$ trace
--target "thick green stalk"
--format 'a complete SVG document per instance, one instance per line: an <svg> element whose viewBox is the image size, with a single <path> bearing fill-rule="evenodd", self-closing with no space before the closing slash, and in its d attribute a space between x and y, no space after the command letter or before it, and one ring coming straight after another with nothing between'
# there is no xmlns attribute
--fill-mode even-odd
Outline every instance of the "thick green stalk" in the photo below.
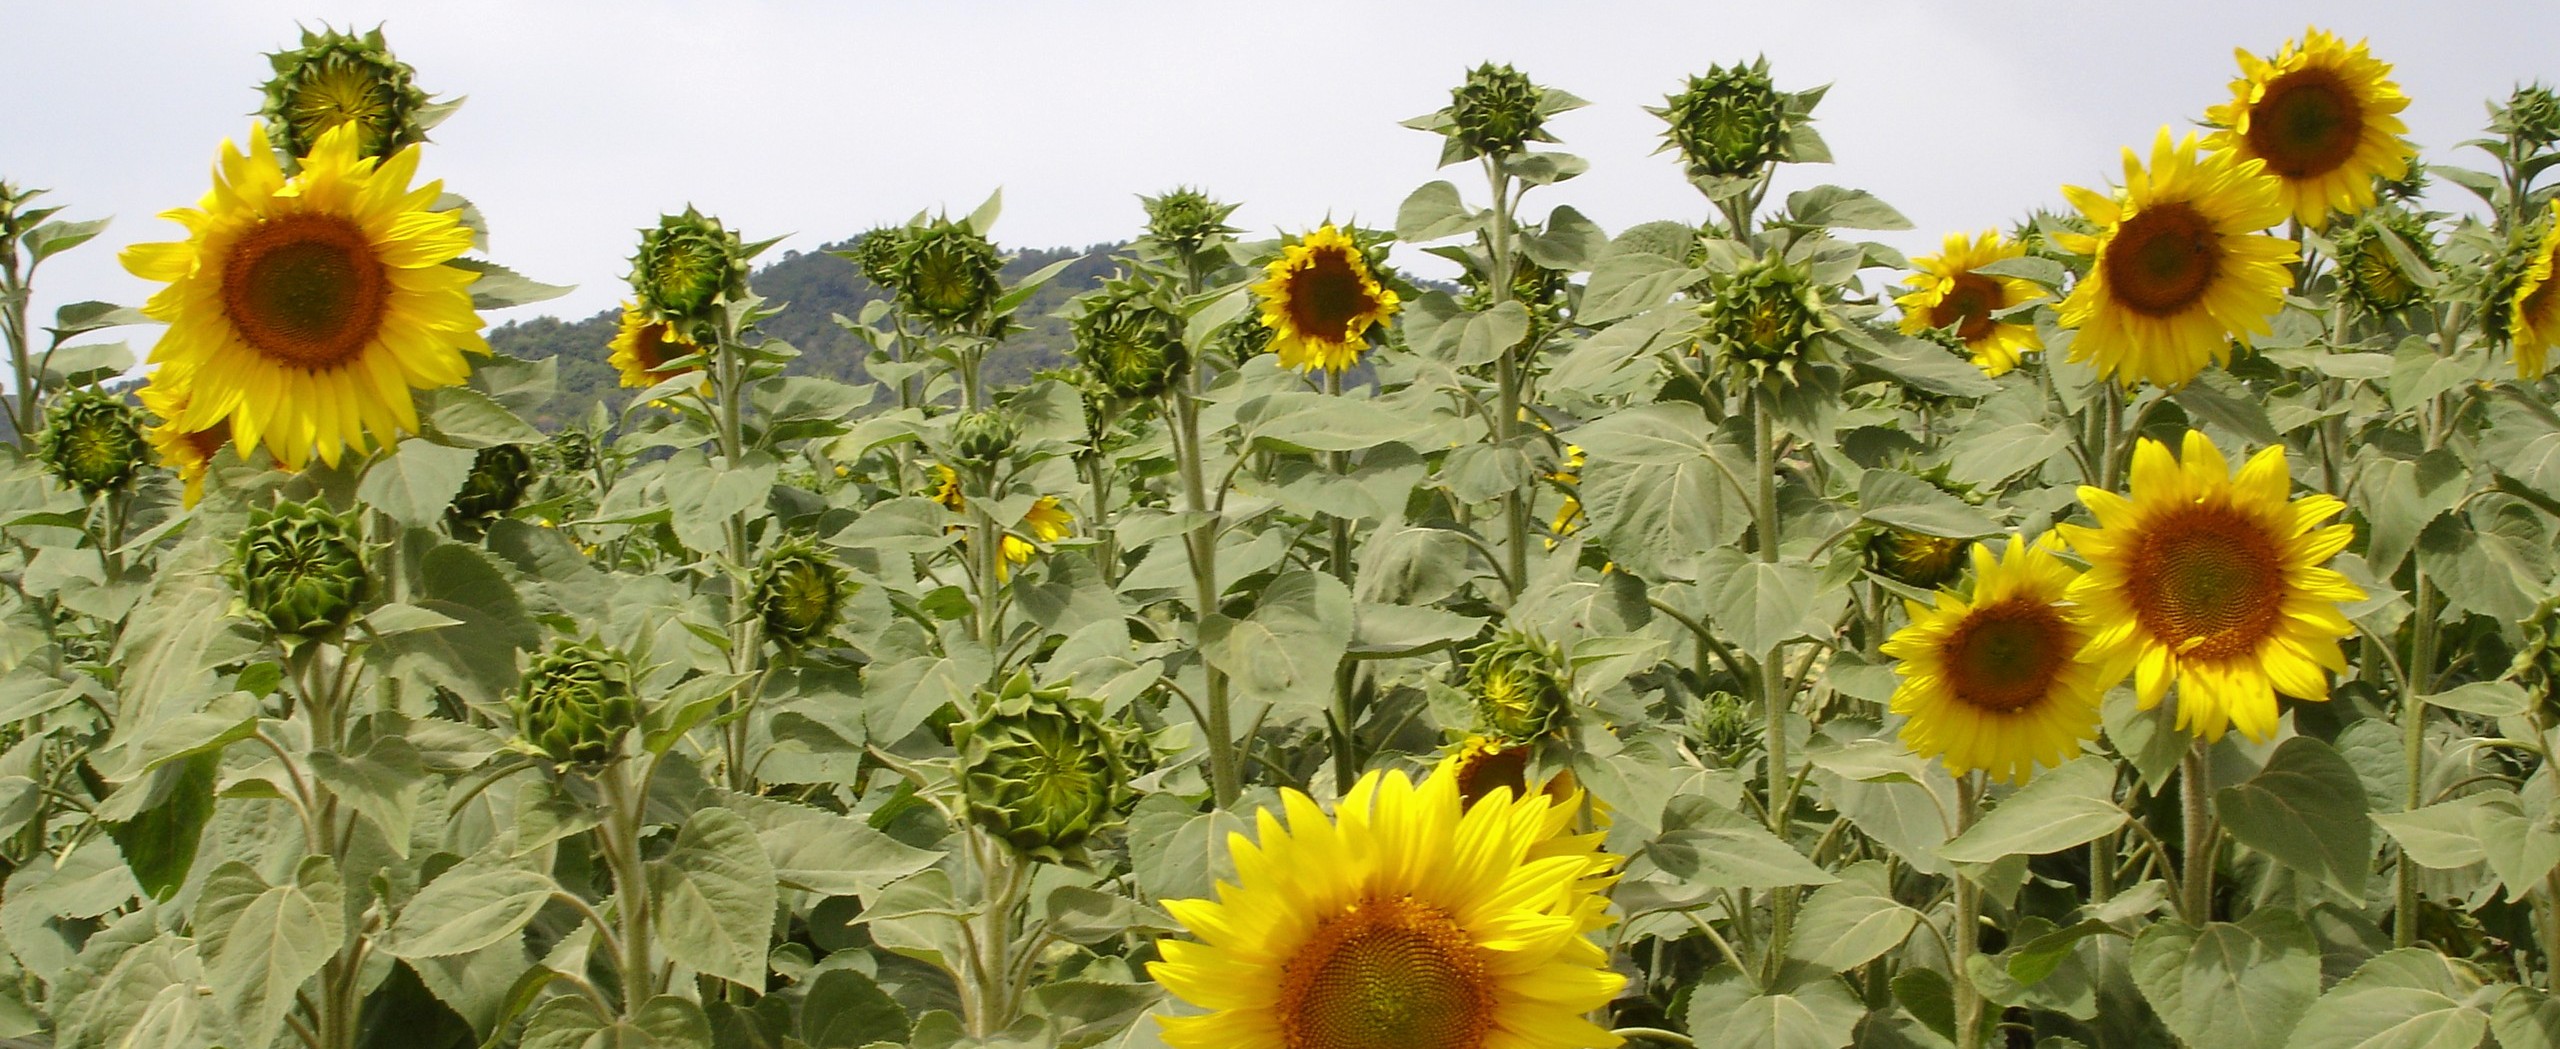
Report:
<svg viewBox="0 0 2560 1049"><path fill-rule="evenodd" d="M1783 841L1789 839L1792 808L1789 785L1792 774L1786 739L1786 714L1792 703L1785 681L1784 646L1782 642L1759 656L1757 672L1764 710L1763 743L1765 755L1768 828ZM1754 509L1758 560L1774 564L1779 558L1780 535L1776 499L1776 458L1774 413L1764 392L1754 391L1750 396L1754 427L1756 488ZM1797 893L1790 887L1773 891L1771 947L1773 955L1784 951L1795 915Z"/></svg>
<svg viewBox="0 0 2560 1049"><path fill-rule="evenodd" d="M623 1014L628 1017L657 992L650 946L650 911L644 865L639 845L646 796L630 782L631 761L619 761L604 769L597 779L607 810L601 830L607 863L615 883L617 913L622 925L618 942L624 953L617 961L622 979Z"/></svg>
<svg viewBox="0 0 2560 1049"><path fill-rule="evenodd" d="M2401 690L2401 715L2406 811L2415 811L2426 804L2424 747L2425 707L2421 697L2430 685L2437 644L2437 597L2431 580L2422 566L2414 569L2413 649ZM2417 941L2418 895L2414 865L2404 854L2395 867L2395 908L2393 928L2394 947L2413 947Z"/></svg>
<svg viewBox="0 0 2560 1049"><path fill-rule="evenodd" d="M1958 1049L1981 1049L1985 1001L1969 972L1968 960L1979 953L1980 887L1960 870L1954 872L1955 919L1954 940L1955 1023ZM1969 773L1958 785L1957 835L1972 828L1978 816L1984 784L1981 772Z"/></svg>
<svg viewBox="0 0 2560 1049"><path fill-rule="evenodd" d="M729 658L734 674L756 675L763 665L762 619L752 612L753 579L750 566L749 525L743 510L724 522L733 606ZM714 352L714 370L718 439L724 469L739 469L746 451L743 433L744 377L734 316L724 311ZM752 794L754 786L746 753L749 743L749 718L731 718L723 737L724 775L731 789ZM729 701L741 708L754 706L761 684L752 682Z"/></svg>
<svg viewBox="0 0 2560 1049"><path fill-rule="evenodd" d="M1362 762L1357 739L1358 712L1355 708L1356 664L1347 653L1337 661L1334 675L1331 711L1333 754L1337 792L1348 792L1355 783ZM1355 569L1351 554L1351 520L1327 514L1331 573L1348 587L1354 580ZM1337 476L1347 476L1350 472L1348 452L1328 452L1328 469ZM1327 370L1324 381L1327 394L1339 396L1343 388L1340 373Z"/></svg>
<svg viewBox="0 0 2560 1049"><path fill-rule="evenodd" d="M2206 744L2198 739L2181 758L2182 825L2184 852L2181 859L2183 882L2180 908L2187 923L2200 926L2211 920L2213 885L2220 828L2214 823L2210 802L2210 772Z"/></svg>
<svg viewBox="0 0 2560 1049"><path fill-rule="evenodd" d="M1490 154L1483 158L1493 201L1489 210L1488 309L1512 301L1514 277L1512 240L1515 226L1511 180L1496 157ZM1520 346L1504 346L1497 359L1498 406L1492 433L1498 446L1511 446L1518 433L1523 401L1524 370L1518 356ZM1530 501L1534 490L1514 489L1502 497L1506 532L1505 554L1509 577L1516 586L1526 583Z"/></svg>
<svg viewBox="0 0 2560 1049"><path fill-rule="evenodd" d="M1218 610L1220 596L1216 568L1218 521L1205 486L1198 412L1199 368L1186 379L1186 388L1173 398L1179 443L1177 457L1188 510L1211 515L1187 533L1186 540L1194 581L1195 629ZM1231 805L1240 791L1240 773L1226 674L1204 660L1208 753L1213 796L1218 806Z"/></svg>

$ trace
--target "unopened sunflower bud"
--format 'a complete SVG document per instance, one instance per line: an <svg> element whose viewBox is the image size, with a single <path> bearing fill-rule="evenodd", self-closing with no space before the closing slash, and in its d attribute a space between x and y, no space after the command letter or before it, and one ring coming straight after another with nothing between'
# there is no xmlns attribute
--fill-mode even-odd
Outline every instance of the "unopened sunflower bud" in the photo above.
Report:
<svg viewBox="0 0 2560 1049"><path fill-rule="evenodd" d="M322 638L344 628L371 593L370 578L353 516L336 514L319 503L280 502L273 510L251 509L248 527L237 537L229 575L246 612L280 636L298 639Z"/></svg>
<svg viewBox="0 0 2560 1049"><path fill-rule="evenodd" d="M501 444L478 450L467 478L448 509L448 520L459 527L472 527L510 512L518 505L530 484L533 473L533 458L520 444Z"/></svg>
<svg viewBox="0 0 2560 1049"><path fill-rule="evenodd" d="M1506 630L1472 652L1467 673L1468 690L1485 735L1510 743L1526 743L1557 730L1562 724L1569 697L1566 666L1560 650L1542 640L1520 632Z"/></svg>
<svg viewBox="0 0 2560 1049"><path fill-rule="evenodd" d="M1747 66L1713 66L1706 75L1691 77L1682 93L1668 97L1668 106L1653 111L1670 125L1664 134L1668 145L1681 154L1692 177L1740 178L1758 175L1773 163L1787 159L1791 125L1799 116L1795 100L1775 89L1765 58Z"/></svg>
<svg viewBox="0 0 2560 1049"><path fill-rule="evenodd" d="M796 536L776 546L760 563L756 576L756 601L767 635L789 646L803 646L823 637L838 620L844 597L851 585L834 559L805 537Z"/></svg>
<svg viewBox="0 0 2560 1049"><path fill-rule="evenodd" d="M264 86L261 114L274 148L294 158L307 157L325 132L344 124L355 124L359 151L363 157L382 158L425 139L428 98L414 82L414 69L393 56L378 29L359 36L328 30L318 34L304 31L299 48L268 55L276 76Z"/></svg>
<svg viewBox="0 0 2560 1049"><path fill-rule="evenodd" d="M684 214L663 216L656 228L644 230L629 280L643 310L656 319L676 323L689 337L694 324L711 321L721 304L744 296L750 262L747 247L717 220L688 207Z"/></svg>
<svg viewBox="0 0 2560 1049"><path fill-rule="evenodd" d="M997 692L977 695L978 716L952 728L971 819L1027 856L1058 863L1080 863L1092 835L1121 823L1133 801L1121 733L1105 719L1099 700L1072 696L1064 686L1034 690L1028 675L1019 672Z"/></svg>
<svg viewBox="0 0 2560 1049"><path fill-rule="evenodd" d="M990 319L1002 294L1000 254L989 240L960 222L942 219L910 231L893 283L908 314L954 330L976 331Z"/></svg>
<svg viewBox="0 0 2560 1049"><path fill-rule="evenodd" d="M1019 429L1010 417L999 411L984 410L963 414L953 426L951 440L953 450L961 460L983 466L990 466L1001 461L1019 437Z"/></svg>
<svg viewBox="0 0 2560 1049"><path fill-rule="evenodd" d="M139 413L117 396L92 388L84 388L62 397L49 406L46 424L38 437L37 457L56 477L91 497L128 486L148 457L148 448Z"/></svg>
<svg viewBox="0 0 2560 1049"><path fill-rule="evenodd" d="M1086 373L1107 393L1127 401L1156 398L1181 379L1189 361L1181 339L1181 319L1150 298L1141 287L1113 281L1098 297L1087 300L1086 309L1071 322L1078 357Z"/></svg>
<svg viewBox="0 0 2560 1049"><path fill-rule="evenodd" d="M1932 591L1953 582L1962 572L1972 540L1929 535L1904 529L1887 527L1879 529L1869 540L1866 551L1868 567L1878 574L1903 585Z"/></svg>
<svg viewBox="0 0 2560 1049"><path fill-rule="evenodd" d="M556 642L549 652L535 659L525 674L514 700L519 736L557 763L601 764L614 758L625 735L640 723L639 709L627 660L598 642Z"/></svg>
<svg viewBox="0 0 2560 1049"><path fill-rule="evenodd" d="M1704 309L1708 333L1739 381L1789 383L1800 381L1805 364L1815 358L1821 341L1833 325L1821 300L1820 290L1807 271L1774 256L1753 262L1713 282L1713 292Z"/></svg>
<svg viewBox="0 0 2560 1049"><path fill-rule="evenodd" d="M1146 237L1157 248L1176 257L1189 257L1225 237L1242 231L1224 223L1238 206L1216 202L1197 190L1183 186L1157 197L1140 197L1147 216Z"/></svg>

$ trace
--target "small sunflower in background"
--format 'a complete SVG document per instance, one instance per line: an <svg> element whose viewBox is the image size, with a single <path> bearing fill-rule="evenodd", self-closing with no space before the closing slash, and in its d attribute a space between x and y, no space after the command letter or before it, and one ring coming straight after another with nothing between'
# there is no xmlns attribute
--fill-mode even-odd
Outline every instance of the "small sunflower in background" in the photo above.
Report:
<svg viewBox="0 0 2560 1049"><path fill-rule="evenodd" d="M2560 213L2547 208L2532 239L2532 252L2510 302L2509 329L2517 378L2527 382L2540 379L2546 372L2550 347L2560 340L2560 281L2554 281L2555 263L2560 263Z"/></svg>
<svg viewBox="0 0 2560 1049"><path fill-rule="evenodd" d="M1033 543L1053 543L1072 534L1073 515L1056 496L1040 496L1017 525L1032 538L1008 532L1001 538L999 575L1009 574L1009 566L1027 564L1039 547ZM934 480L929 496L954 514L966 513L968 505L955 470L942 464L930 464ZM951 525L946 532L965 532L967 525Z"/></svg>
<svg viewBox="0 0 2560 1049"><path fill-rule="evenodd" d="M1284 367L1307 371L1344 372L1356 364L1365 347L1367 330L1398 312L1401 303L1395 292L1380 285L1354 241L1330 223L1284 249L1282 257L1267 265L1265 279L1252 287L1261 305L1260 324L1274 333L1272 347Z"/></svg>
<svg viewBox="0 0 2560 1049"><path fill-rule="evenodd" d="M456 211L433 211L441 182L411 188L420 153L413 144L380 161L360 155L357 124L343 123L323 134L297 174L287 179L261 128L253 127L248 151L226 140L218 156L215 185L198 206L163 212L190 231L186 241L136 244L121 256L130 273L169 285L152 295L143 312L170 325L149 355L152 363L176 366L187 374L186 408L171 423L195 434L227 422L242 452L263 445L285 468L298 470L312 455L333 466L346 450L390 443L419 427L412 390L460 384L471 372L465 353L489 353L468 289L478 274L448 264L471 247L473 235Z"/></svg>
<svg viewBox="0 0 2560 1049"><path fill-rule="evenodd" d="M2086 653L2107 685L2132 674L2142 709L2154 708L2177 686L2177 726L2210 741L2234 727L2251 740L2266 741L2277 727L2277 694L2325 702L2331 688L2325 672L2346 672L2339 641L2355 632L2340 605L2365 599L2365 592L2325 564L2354 539L2351 524L2321 525L2346 509L2336 497L2316 493L2289 500L2290 476L2282 445L2261 449L2233 476L2225 457L2203 433L2189 430L2175 459L2164 443L2142 438L2133 454L2129 497L2085 485L2078 492L2098 526L2057 525L2063 539L2091 565L2069 591L2094 631Z"/></svg>
<svg viewBox="0 0 2560 1049"><path fill-rule="evenodd" d="M2025 245L2004 240L1997 231L1985 231L1973 237L1958 233L1946 235L1940 255L1913 258L1914 273L1903 282L1914 290L1895 299L1905 312L1899 329L1914 336L1934 329L1951 329L1971 355L1973 363L1995 378L2016 368L2024 353L2042 351L2041 340L2032 324L1994 318L1994 314L2042 298L2046 292L2033 282L2022 278L1975 272L1983 266L2025 256Z"/></svg>
<svg viewBox="0 0 2560 1049"><path fill-rule="evenodd" d="M2080 742L2096 734L2104 685L2096 669L2078 658L2090 634L2064 600L2077 572L2056 556L2054 542L2013 537L1999 557L1978 543L1972 547L1973 582L1968 592L1941 589L1930 607L1907 602L1911 622L1881 646L1902 679L1891 701L1891 710L1908 718L1900 737L1914 754L1941 759L1955 775L1979 770L1996 780L2023 784L2037 766L2056 767L2077 756Z"/></svg>
<svg viewBox="0 0 2560 1049"><path fill-rule="evenodd" d="M2120 195L2066 186L2065 195L2097 230L2096 235L2055 234L2057 246L2096 259L2093 268L2059 307L2057 322L2080 331L2070 346L2071 361L2087 361L2128 387L2146 381L2170 390L2183 386L2208 364L2228 360L2231 338L2267 333L2292 281L2288 266L2298 255L2298 244L2261 232L2285 219L2287 212L2276 181L2265 174L2262 163L2226 153L2199 155L2195 135L2174 141L2165 127L2156 138L2147 168L2133 150L2125 150L2125 185Z"/></svg>
<svg viewBox="0 0 2560 1049"><path fill-rule="evenodd" d="M2333 214L2352 216L2375 204L2375 179L2402 179L2416 150L2402 137L2408 129L2398 115L2410 102L2389 77L2391 66L2372 58L2364 41L2350 47L2334 34L2310 27L2300 41L2291 41L2271 60L2240 50L2236 53L2243 75L2232 82L2233 101L2207 110L2206 120L2217 127L2207 146L2261 162L2278 183L2286 207L2306 228L2323 229Z"/></svg>
<svg viewBox="0 0 2560 1049"><path fill-rule="evenodd" d="M231 438L227 421L218 421L209 428L194 431L177 422L184 417L189 397L182 372L164 365L136 393L144 409L161 420L143 430L159 464L176 472L183 485L183 505L190 509L199 503L212 459Z"/></svg>
<svg viewBox="0 0 2560 1049"><path fill-rule="evenodd" d="M618 370L620 386L628 388L649 388L675 376L703 370L699 363L668 367L669 362L701 354L702 348L684 334L675 323L651 318L646 310L626 301L615 337L610 341L608 362Z"/></svg>
<svg viewBox="0 0 2560 1049"><path fill-rule="evenodd" d="M1161 940L1148 974L1174 996L1211 1011L1204 1015L1161 1017L1163 1040L1177 1049L1600 1049L1621 1045L1620 1037L1584 1018L1613 999L1626 983L1586 934L1609 925L1605 895L1613 860L1597 851L1600 836L1567 833L1580 804L1498 790L1469 806L1461 797L1457 776L1445 765L1416 784L1402 772L1369 772L1341 799L1332 818L1299 791L1283 790L1286 823L1265 809L1255 839L1229 836L1237 881L1219 884L1216 899L1167 900L1164 905L1199 941Z"/></svg>

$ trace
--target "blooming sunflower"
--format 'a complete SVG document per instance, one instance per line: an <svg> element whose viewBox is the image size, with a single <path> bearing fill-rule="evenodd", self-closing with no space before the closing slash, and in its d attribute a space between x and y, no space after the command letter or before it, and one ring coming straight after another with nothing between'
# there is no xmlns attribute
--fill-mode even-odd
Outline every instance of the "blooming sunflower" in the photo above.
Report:
<svg viewBox="0 0 2560 1049"><path fill-rule="evenodd" d="M1200 942L1163 940L1148 973L1172 994L1211 1013L1162 1019L1164 1041L1178 1049L1568 1049L1617 1046L1621 1039L1581 1015L1606 1005L1625 984L1586 933L1605 926L1609 860L1597 852L1598 836L1565 833L1579 806L1498 790L1470 806L1461 800L1457 778L1443 768L1415 784L1403 772L1367 773L1343 798L1331 820L1303 793L1283 791L1288 827L1266 809L1259 817L1258 844L1237 833L1228 838L1238 880L1218 885L1217 899L1168 900L1165 906Z"/></svg>
<svg viewBox="0 0 2560 1049"><path fill-rule="evenodd" d="M2409 102L2389 76L2391 66L2373 58L2362 40L2350 48L2336 35L2311 27L2299 42L2289 41L2271 62L2243 50L2236 52L2243 76L2232 81L2233 101L2207 110L2206 121L2217 126L2207 146L2262 163L2278 182L2285 207L2307 228L2322 229L2333 212L2352 216L2375 203L2374 179L2396 180L2405 176L2414 148L2401 137L2408 129L2397 115Z"/></svg>
<svg viewBox="0 0 2560 1049"><path fill-rule="evenodd" d="M1881 646L1902 678L1891 701L1891 710L1908 718L1900 737L1915 755L1941 758L1953 774L1981 770L1994 779L2022 784L2037 766L2056 767L2077 754L2080 742L2095 735L2103 687L2096 668L2078 659L2089 633L2063 602L2076 572L2056 556L2050 538L2032 542L2014 536L1997 558L1982 544L1972 546L1974 578L1969 595L1942 588L1931 607L1907 601L1911 622Z"/></svg>
<svg viewBox="0 0 2560 1049"><path fill-rule="evenodd" d="M2060 325L2081 330L2069 348L2071 361L2090 360L2128 387L2145 380L2169 389L2184 385L2210 361L2227 360L2230 337L2267 332L2291 279L2286 266L2298 254L2296 243L2258 233L2286 217L2276 181L2265 175L2262 163L2219 152L2199 157L2194 135L2175 142L2164 127L2155 141L2148 171L2130 148L2125 153L2126 186L2121 197L2075 186L2064 192L2098 232L2094 236L2057 233L2054 241L2066 250L2096 257L2095 266L2058 309Z"/></svg>
<svg viewBox="0 0 2560 1049"><path fill-rule="evenodd" d="M620 386L631 388L648 388L675 376L702 370L697 363L669 368L666 363L701 353L701 347L685 335L674 322L651 319L646 310L626 301L617 332L610 344L609 363L620 372Z"/></svg>
<svg viewBox="0 0 2560 1049"><path fill-rule="evenodd" d="M2262 449L2233 476L2223 455L2204 434L2190 430L2176 459L2160 441L2142 439L2133 455L2130 498L2085 485L2078 492L2098 527L2060 525L2057 530L2092 566L2069 590L2094 630L2084 657L2101 667L2100 680L2111 684L2132 673L2143 709L2158 705L2174 682L2179 688L2178 726L2211 741L2233 726L2255 741L2268 739L2277 724L2276 692L2307 700L2326 700L2330 685L2322 670L2346 670L2338 640L2354 633L2339 604L2364 599L2365 592L2323 564L2352 541L2352 525L2320 525L2345 509L2337 498L2317 493L2289 501L2290 475L2281 445Z"/></svg>
<svg viewBox="0 0 2560 1049"><path fill-rule="evenodd" d="M1274 332L1272 344L1284 367L1342 373L1356 363L1365 344L1366 329L1395 314L1401 306L1397 294L1379 284L1353 240L1329 223L1284 250L1283 256L1267 265L1265 279L1252 288L1261 301L1260 324Z"/></svg>
<svg viewBox="0 0 2560 1049"><path fill-rule="evenodd" d="M144 409L162 420L144 430L160 464L176 471L184 487L183 506L191 508L201 500L204 482L212 459L231 438L227 421L217 421L210 429L190 430L179 423L188 406L189 392L182 372L164 365L136 393Z"/></svg>
<svg viewBox="0 0 2560 1049"><path fill-rule="evenodd" d="M2530 260L2510 302L2509 329L2516 372L2521 381L2539 380L2547 369L2548 351L2560 338L2560 281L2554 281L2555 261L2560 259L2560 215L2546 209Z"/></svg>
<svg viewBox="0 0 2560 1049"><path fill-rule="evenodd" d="M1946 235L1940 255L1912 259L1916 272L1904 282L1914 290L1895 300L1905 311L1900 327L1907 335L1950 326L1972 356L1973 363L1995 378L2015 368L2023 353L2043 349L2034 325L1994 319L1993 314L2038 299L2046 293L2036 283L2020 278L1974 272L1980 267L2025 255L2023 243L2004 242L1997 231L1986 231L1971 239L1961 233Z"/></svg>
<svg viewBox="0 0 2560 1049"><path fill-rule="evenodd" d="M456 211L430 210L442 193L440 181L411 189L420 151L413 144L380 161L359 155L358 127L350 122L326 131L293 178L286 179L260 128L253 128L248 152L226 140L218 157L215 185L196 207L163 212L190 232L188 241L134 244L121 257L129 272L169 284L151 297L143 312L170 323L148 359L185 370L190 397L176 424L197 433L227 421L242 452L263 444L287 469L298 469L313 454L333 466L345 449L390 442L418 426L412 390L460 384L471 370L463 352L488 353L467 287L478 274L446 264L471 247L472 235Z"/></svg>

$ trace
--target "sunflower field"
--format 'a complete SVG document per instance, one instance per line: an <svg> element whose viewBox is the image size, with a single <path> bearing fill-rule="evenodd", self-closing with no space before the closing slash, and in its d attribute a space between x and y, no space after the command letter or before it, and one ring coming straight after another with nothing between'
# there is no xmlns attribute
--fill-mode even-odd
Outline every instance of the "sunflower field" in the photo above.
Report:
<svg viewBox="0 0 2560 1049"><path fill-rule="evenodd" d="M1111 279L1066 307L1073 357L1019 385L987 373L1058 266L1008 279L996 203L872 230L835 255L891 297L835 321L865 347L857 383L803 375L751 282L764 242L689 207L640 229L611 361L631 404L546 433L525 419L554 393L559 363L493 353L484 313L563 293L487 259L483 215L435 178L439 100L375 33L309 32L273 60L255 124L219 145L206 192L119 249L151 297L27 317L38 266L105 230L0 182L0 325L12 366L0 528L0 1045L80 1047L676 1049L1501 1049L1926 1047L2548 1049L2560 1031L2560 383L2546 374L2560 331L2560 93L2519 86L2456 157L2417 157L2390 64L2317 27L2239 61L2228 94L2008 228L1953 231L1925 258L1859 238L1911 224L1873 194L1826 184L1773 195L1774 176L1829 159L1812 89L1759 62L1709 67L1652 109L1697 212L1608 232L1564 201L1586 168L1547 127L1583 101L1502 64L1474 68L1414 128L1413 171L1440 166L1382 229L1321 219L1257 241L1204 189L1149 195ZM1456 269L1448 283L1397 268L1419 255ZM133 325L138 354L90 334Z"/></svg>

